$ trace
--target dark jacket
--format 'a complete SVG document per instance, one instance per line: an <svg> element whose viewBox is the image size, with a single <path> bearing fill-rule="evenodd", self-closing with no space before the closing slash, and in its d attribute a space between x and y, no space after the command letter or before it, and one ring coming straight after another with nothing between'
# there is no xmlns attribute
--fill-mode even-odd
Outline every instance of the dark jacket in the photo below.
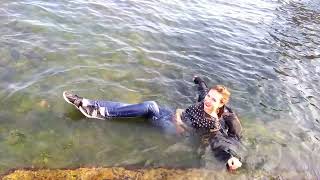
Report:
<svg viewBox="0 0 320 180"><path fill-rule="evenodd" d="M239 159L243 158L242 157L238 151L241 145L240 142L242 127L240 122L238 118L231 108L226 106L224 106L219 109L218 117L221 125L220 130L216 132L210 133L209 138L209 143L214 154L218 159L225 160L229 159L233 156ZM194 83L198 85L198 90L199 94L198 98L198 102L202 101L210 90L205 83L199 76L194 79Z"/></svg>
<svg viewBox="0 0 320 180"><path fill-rule="evenodd" d="M233 137L239 139L241 138L241 134L242 128L241 124L238 118L231 108L226 106L222 106L219 110L218 115L221 125L221 130L225 133L230 137ZM200 77L196 77L194 80L195 84L199 84L198 89L199 94L198 98L198 102L201 102L205 97L209 91L210 90L207 86L205 82Z"/></svg>

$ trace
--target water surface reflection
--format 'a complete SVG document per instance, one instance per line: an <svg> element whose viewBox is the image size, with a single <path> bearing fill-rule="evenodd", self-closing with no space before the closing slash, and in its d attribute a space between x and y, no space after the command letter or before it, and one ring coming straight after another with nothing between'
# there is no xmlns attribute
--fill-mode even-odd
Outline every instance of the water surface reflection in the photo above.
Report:
<svg viewBox="0 0 320 180"><path fill-rule="evenodd" d="M320 77L319 60L320 53L319 38L320 25L319 5L318 1L250 1L242 0L235 2L198 0L185 2L178 0L168 2L160 1L47 1L23 0L21 1L3 1L0 7L0 105L0 149L1 155L0 166L1 172L18 167L38 167L59 168L83 166L111 166L122 165L192 167L203 165L208 168L219 169L208 150L200 154L193 140L174 139L170 136L164 135L149 126L141 119L102 122L98 121L89 121L62 101L61 94L63 90L74 90L84 96L91 98L100 98L131 102L147 100L157 100L160 104L176 108L185 107L196 100L196 90L191 80L194 74L201 74L209 84L224 84L232 90L231 104L242 120L245 129L243 143L247 150L246 165L239 173L244 176L253 177L257 174L288 174L301 173L305 177L319 176L319 145L320 137L319 102L320 92L318 86Z"/></svg>

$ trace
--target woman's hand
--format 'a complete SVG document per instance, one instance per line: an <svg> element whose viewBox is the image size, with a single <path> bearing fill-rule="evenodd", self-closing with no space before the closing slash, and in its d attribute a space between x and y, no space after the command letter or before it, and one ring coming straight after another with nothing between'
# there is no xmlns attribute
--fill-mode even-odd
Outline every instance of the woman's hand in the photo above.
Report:
<svg viewBox="0 0 320 180"><path fill-rule="evenodd" d="M234 171L240 167L242 166L242 164L239 159L235 157L231 157L227 162L227 167L229 171Z"/></svg>
<svg viewBox="0 0 320 180"><path fill-rule="evenodd" d="M185 110L181 109L177 109L176 112L174 119L175 127L176 125L176 130L177 134L181 134L185 132L186 130L184 126L185 126L181 119L182 112Z"/></svg>
<svg viewBox="0 0 320 180"><path fill-rule="evenodd" d="M203 81L201 78L196 75L194 75L193 80L195 84L199 84L202 80Z"/></svg>

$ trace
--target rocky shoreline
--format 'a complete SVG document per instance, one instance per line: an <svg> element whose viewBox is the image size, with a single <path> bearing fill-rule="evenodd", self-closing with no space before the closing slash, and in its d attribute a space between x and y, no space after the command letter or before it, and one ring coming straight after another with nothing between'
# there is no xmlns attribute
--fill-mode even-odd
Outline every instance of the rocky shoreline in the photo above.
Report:
<svg viewBox="0 0 320 180"><path fill-rule="evenodd" d="M7 180L70 180L79 180L77 179L86 180L100 180L121 179L132 180L130 179L139 180L148 180L153 179L160 180L164 179L185 180L214 179L292 179L316 178L312 177L306 176L297 172L287 172L283 174L279 175L269 175L265 173L261 172L257 172L253 175L248 176L248 174L244 173L217 172L204 169L180 169L158 168L141 168L133 169L121 167L110 167L108 168L89 168L67 169L27 169L13 170L4 176L0 179Z"/></svg>

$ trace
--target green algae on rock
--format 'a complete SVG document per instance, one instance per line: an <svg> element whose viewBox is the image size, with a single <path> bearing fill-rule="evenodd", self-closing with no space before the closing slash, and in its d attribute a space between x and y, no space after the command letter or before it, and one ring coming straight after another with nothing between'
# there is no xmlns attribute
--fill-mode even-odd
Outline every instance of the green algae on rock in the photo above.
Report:
<svg viewBox="0 0 320 180"><path fill-rule="evenodd" d="M108 168L82 168L71 170L66 169L64 170L59 169L53 170L17 170L7 175L3 176L3 180L18 180L22 179L27 180L48 180L46 179L55 180L66 180L64 179L71 180L81 179L84 180L94 180L117 179L126 179L130 180L132 179L139 180L141 179L146 180L153 179L157 180L168 179L180 180L181 179L185 180L212 179L279 179L286 178L293 179L303 179L303 175L296 172L285 172L280 175L269 175L263 172L258 172L251 175L251 178L242 176L244 174L223 172L213 171L206 169L179 169L157 168L150 168L134 169L119 167L112 167Z"/></svg>

